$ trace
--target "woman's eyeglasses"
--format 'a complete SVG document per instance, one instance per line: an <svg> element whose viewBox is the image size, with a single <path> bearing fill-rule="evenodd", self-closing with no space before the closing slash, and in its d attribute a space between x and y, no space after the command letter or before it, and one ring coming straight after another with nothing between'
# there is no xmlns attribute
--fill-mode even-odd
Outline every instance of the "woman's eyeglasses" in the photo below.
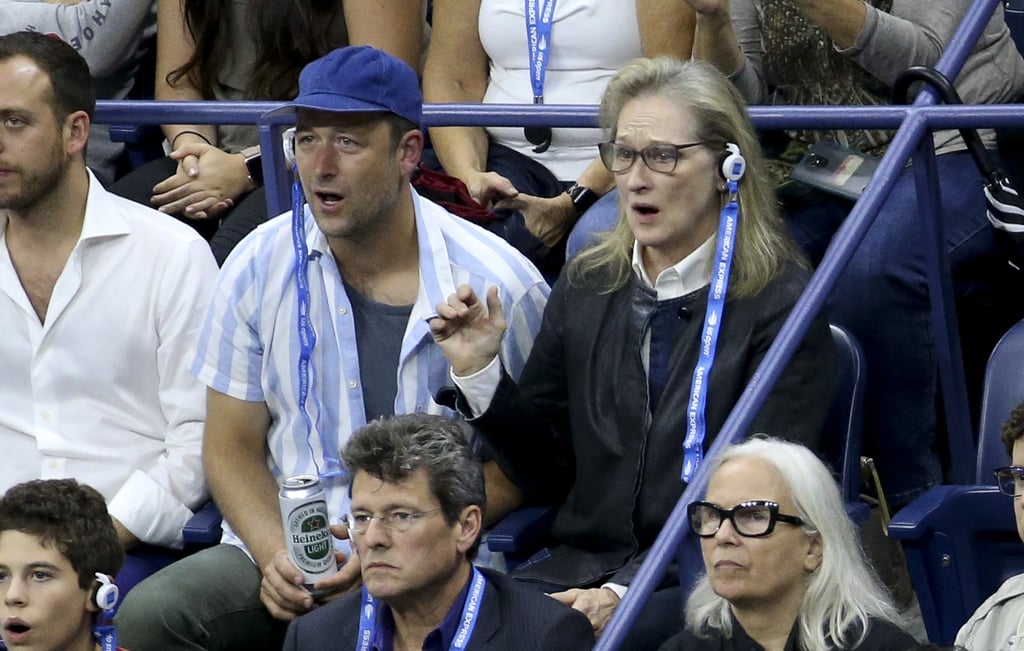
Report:
<svg viewBox="0 0 1024 651"><path fill-rule="evenodd" d="M763 537L772 533L777 523L781 522L802 527L806 522L799 517L779 513L779 506L776 502L761 500L754 500L741 503L730 509L724 509L712 503L703 501L692 502L688 507L689 524L692 532L699 537L706 538L714 536L719 530L724 520L729 520L738 534L745 537Z"/></svg>
<svg viewBox="0 0 1024 651"><path fill-rule="evenodd" d="M1012 497L1016 497L1024 495L1024 467L1016 466L1009 466L995 469L994 474L998 486L1001 492Z"/></svg>
<svg viewBox="0 0 1024 651"><path fill-rule="evenodd" d="M632 168L639 156L648 168L656 172L668 174L673 172L679 159L679 151L705 144L701 142L678 144L657 144L638 150L623 144L612 142L605 142L598 145L601 159L606 168L612 173L617 174L625 173Z"/></svg>

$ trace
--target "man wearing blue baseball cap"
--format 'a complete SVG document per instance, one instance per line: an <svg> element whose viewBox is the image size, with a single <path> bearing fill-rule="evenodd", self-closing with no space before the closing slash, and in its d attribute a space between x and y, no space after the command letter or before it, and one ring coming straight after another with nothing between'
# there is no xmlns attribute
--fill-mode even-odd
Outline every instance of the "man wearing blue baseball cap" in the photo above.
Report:
<svg viewBox="0 0 1024 651"><path fill-rule="evenodd" d="M315 475L324 489L332 530L343 537L342 516L349 512L348 473L338 458L351 433L375 418L420 411L458 418L456 413L435 403L433 395L449 382L449 364L434 342L426 321L435 315L434 306L454 295L489 295L501 303L510 325L502 360L516 375L524 364L539 326L549 290L536 269L506 242L417 195L409 183L423 149L422 99L416 75L406 64L383 52L366 46L341 48L306 66L300 77L298 97L284 110L295 111L296 129L286 136L301 186L295 186L293 211L269 221L245 238L222 266L191 371L209 387L203 457L213 496L226 518L222 544L190 556L148 579L129 594L116 622L125 646L136 651L219 648L279 649L287 622L359 584L359 563L350 563L309 587L287 553L278 500L279 482L294 475ZM494 463L488 469L488 512L498 518L516 498ZM348 540L337 541L338 560L348 555Z"/></svg>

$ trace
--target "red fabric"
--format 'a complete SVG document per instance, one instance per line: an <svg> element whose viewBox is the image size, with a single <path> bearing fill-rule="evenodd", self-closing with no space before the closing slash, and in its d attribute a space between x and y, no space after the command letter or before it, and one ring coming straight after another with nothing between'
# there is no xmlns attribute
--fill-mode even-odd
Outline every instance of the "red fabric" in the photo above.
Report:
<svg viewBox="0 0 1024 651"><path fill-rule="evenodd" d="M495 212L485 208L472 198L463 182L458 178L426 168L421 163L411 181L419 194L441 205L454 214L475 223L482 224L496 218Z"/></svg>

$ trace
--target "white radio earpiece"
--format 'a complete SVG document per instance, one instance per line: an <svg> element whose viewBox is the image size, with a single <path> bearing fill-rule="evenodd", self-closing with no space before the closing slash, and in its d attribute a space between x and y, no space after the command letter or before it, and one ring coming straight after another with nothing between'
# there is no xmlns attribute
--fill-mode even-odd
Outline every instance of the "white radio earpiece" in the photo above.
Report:
<svg viewBox="0 0 1024 651"><path fill-rule="evenodd" d="M295 127L290 127L283 132L282 139L282 146L285 160L289 169L293 169L295 166Z"/></svg>
<svg viewBox="0 0 1024 651"><path fill-rule="evenodd" d="M114 608L118 602L119 590L117 586L113 581L110 576L100 572L95 572L96 584L93 590L92 597L93 602L100 611L108 611Z"/></svg>
<svg viewBox="0 0 1024 651"><path fill-rule="evenodd" d="M727 181L738 181L743 177L746 167L746 162L738 146L733 143L725 143L726 151L721 154L721 163L720 170L723 178Z"/></svg>

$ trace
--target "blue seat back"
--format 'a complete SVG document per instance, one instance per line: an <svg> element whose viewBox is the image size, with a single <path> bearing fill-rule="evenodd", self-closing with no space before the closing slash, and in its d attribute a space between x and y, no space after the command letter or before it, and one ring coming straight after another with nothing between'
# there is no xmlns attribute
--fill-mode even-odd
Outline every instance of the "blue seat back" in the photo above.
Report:
<svg viewBox="0 0 1024 651"><path fill-rule="evenodd" d="M979 441L975 483L982 485L996 485L992 470L998 467L1009 465L1007 454L1000 438L1001 428L1013 409L1024 400L1024 320L1009 329L998 342L990 355L986 368L979 425Z"/></svg>
<svg viewBox="0 0 1024 651"><path fill-rule="evenodd" d="M860 499L861 478L860 465L861 444L863 431L863 411L866 375L864 356L860 346L852 334L833 323L830 327L837 354L837 385L835 394L827 416L822 438L821 451L826 460L831 463L840 485L840 490L849 515L859 525L871 514L868 505Z"/></svg>
<svg viewBox="0 0 1024 651"><path fill-rule="evenodd" d="M889 527L890 536L901 541L929 639L934 643L951 644L961 626L977 608L1006 579L1024 571L1024 545L1018 536L1013 513L1013 500L992 486L965 486L945 485L934 488L894 515Z"/></svg>
<svg viewBox="0 0 1024 651"><path fill-rule="evenodd" d="M1024 571L1024 546L1017 532L1012 499L996 489L992 469L1009 463L1000 438L1002 424L1024 397L1024 320L1012 326L991 352L986 371L981 420L976 486L941 486L931 490L897 513L889 525L890 536L902 542L911 576L929 637L933 642L950 644L960 627L981 603L1006 579Z"/></svg>

